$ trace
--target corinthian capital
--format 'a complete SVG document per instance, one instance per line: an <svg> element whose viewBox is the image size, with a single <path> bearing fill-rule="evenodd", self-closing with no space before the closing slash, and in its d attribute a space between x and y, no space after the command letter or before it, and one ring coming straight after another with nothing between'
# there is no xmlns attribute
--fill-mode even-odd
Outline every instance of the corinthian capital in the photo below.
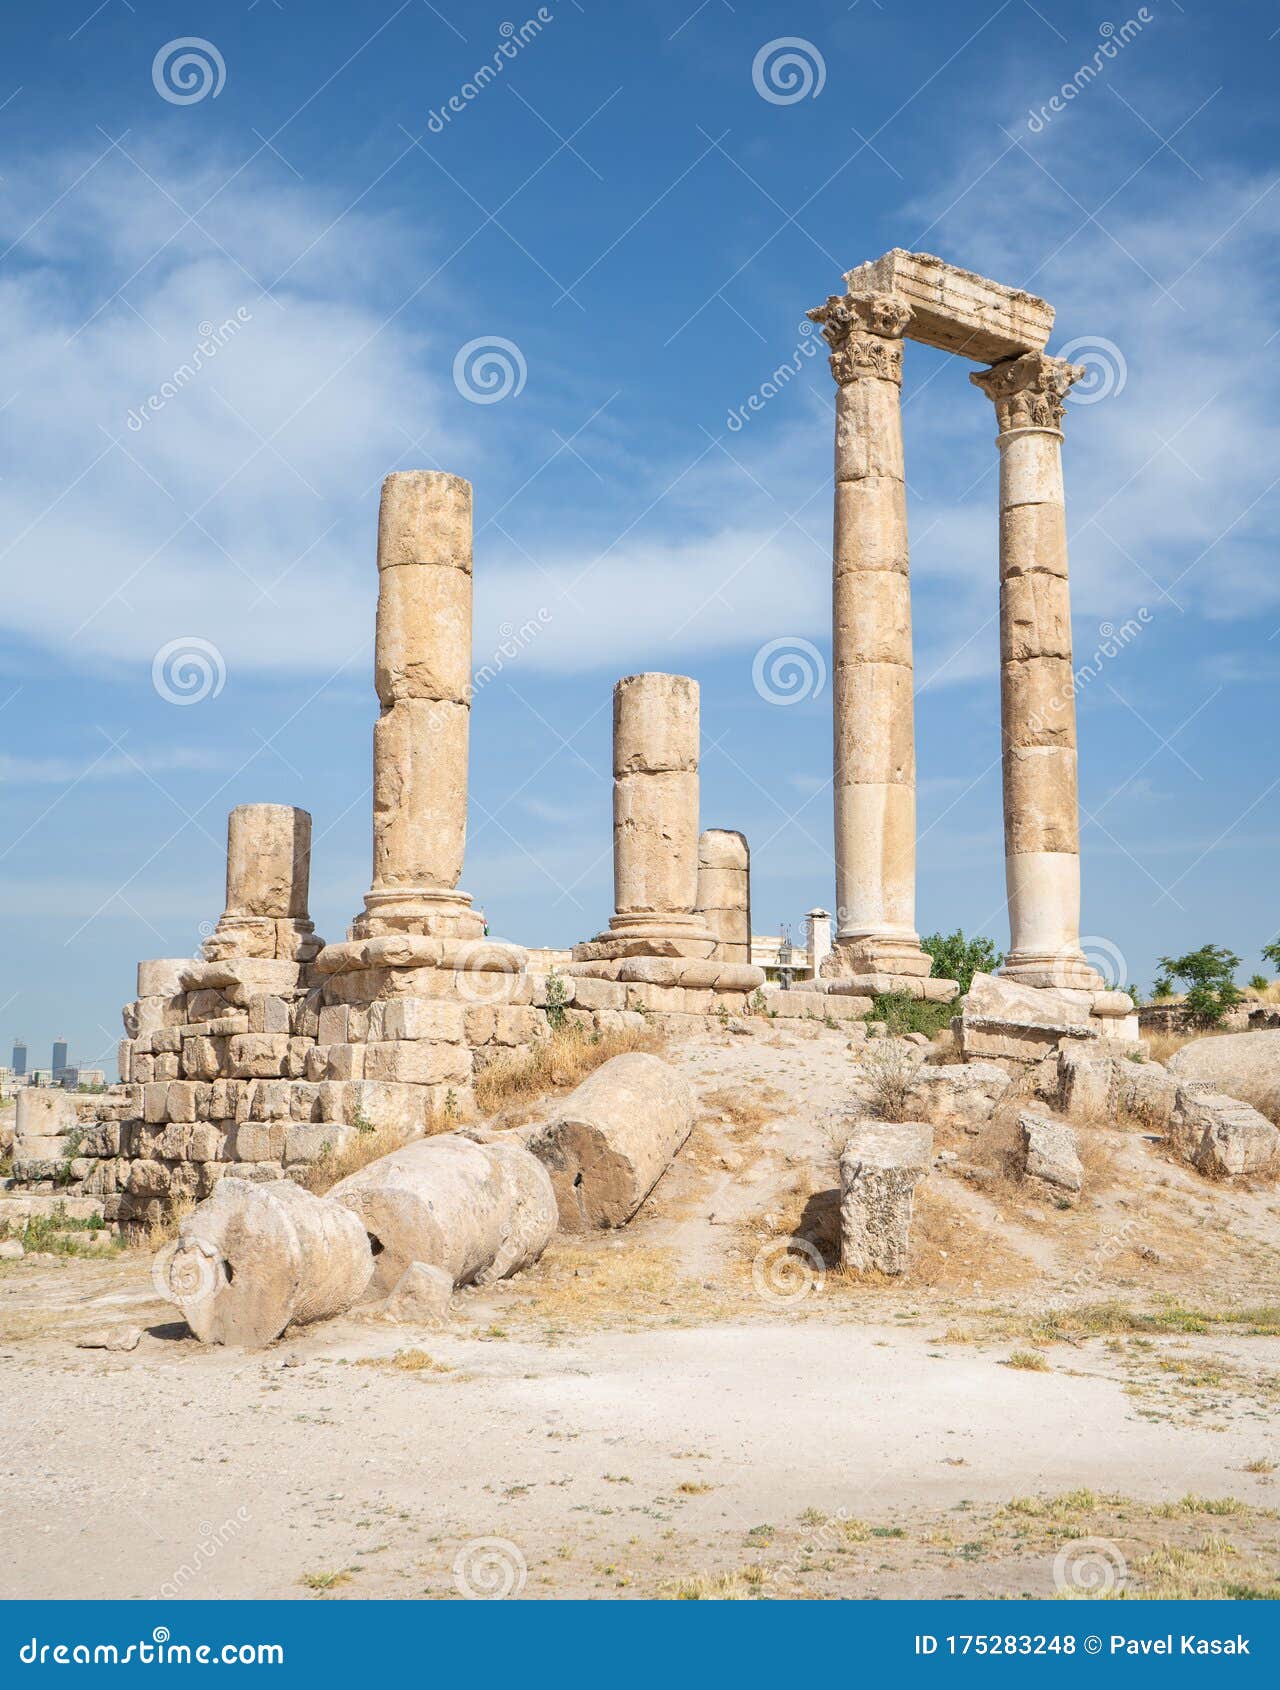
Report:
<svg viewBox="0 0 1280 1690"><path fill-rule="evenodd" d="M891 294L863 293L830 296L824 304L807 312L808 318L822 326L823 335L831 349L830 366L834 379L841 385L867 376L901 383L902 355L901 338L911 315L910 308Z"/></svg>
<svg viewBox="0 0 1280 1690"><path fill-rule="evenodd" d="M1061 429L1066 393L1071 385L1085 374L1084 368L1037 352L1028 352L984 371L972 373L969 378L996 406L1000 433L1020 428Z"/></svg>

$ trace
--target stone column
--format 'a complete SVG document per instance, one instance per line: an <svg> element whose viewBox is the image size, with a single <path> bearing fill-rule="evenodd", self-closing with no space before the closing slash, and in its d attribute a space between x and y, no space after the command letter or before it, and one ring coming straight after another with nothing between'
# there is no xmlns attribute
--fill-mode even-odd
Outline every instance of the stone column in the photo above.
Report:
<svg viewBox="0 0 1280 1690"><path fill-rule="evenodd" d="M817 980L821 974L821 967L832 948L832 929L830 913L819 907L806 912L806 947L813 979Z"/></svg>
<svg viewBox="0 0 1280 1690"><path fill-rule="evenodd" d="M414 471L389 474L382 487L378 537L379 586L375 649L375 680L382 711L375 726L373 766L374 848L373 884L351 934L358 938L396 932L475 938L483 933L483 919L471 909L470 895L458 890L465 844L471 683L472 489L467 481L446 473Z"/></svg>
<svg viewBox="0 0 1280 1690"><path fill-rule="evenodd" d="M742 833L732 830L710 829L701 834L698 843L697 909L716 941L715 961L749 964L751 960L750 857L748 842Z"/></svg>
<svg viewBox="0 0 1280 1690"><path fill-rule="evenodd" d="M887 293L836 295L807 315L822 324L837 385L833 575L834 775L837 928L834 947L823 968L828 977L876 975L920 979L932 968L915 931L915 782L910 587L900 399L903 331L912 314L907 304Z"/></svg>
<svg viewBox="0 0 1280 1690"><path fill-rule="evenodd" d="M251 957L308 962L321 948L308 913L312 818L307 811L286 805L254 804L233 808L228 817L225 911L203 949L207 961Z"/></svg>
<svg viewBox="0 0 1280 1690"><path fill-rule="evenodd" d="M575 960L590 961L632 956L711 958L716 942L697 909L699 802L699 687L691 678L660 673L646 673L621 679L615 686L613 715L615 911L607 931L588 944L575 947Z"/></svg>
<svg viewBox="0 0 1280 1690"><path fill-rule="evenodd" d="M1065 395L1084 370L1038 352L1029 352L969 377L996 405L1000 459L1000 620L1003 783L1007 894L1012 942L1002 972L1028 985L1098 989L1105 983L1084 957L1079 944L1080 884L1076 730L1061 442Z"/></svg>

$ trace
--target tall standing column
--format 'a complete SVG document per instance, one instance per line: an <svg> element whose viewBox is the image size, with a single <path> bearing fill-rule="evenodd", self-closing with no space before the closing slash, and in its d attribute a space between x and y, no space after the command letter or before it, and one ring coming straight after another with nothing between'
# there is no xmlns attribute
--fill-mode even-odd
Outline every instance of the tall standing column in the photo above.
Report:
<svg viewBox="0 0 1280 1690"><path fill-rule="evenodd" d="M1029 985L1096 989L1105 984L1079 948L1080 881L1076 727L1061 442L1065 395L1084 370L1039 352L1029 352L969 377L996 405L1000 459L1000 604L1002 747L1006 872L1011 944L1002 972Z"/></svg>
<svg viewBox="0 0 1280 1690"><path fill-rule="evenodd" d="M823 975L921 978L929 974L932 959L921 949L915 927L915 782L910 585L900 399L903 332L912 315L909 307L889 293L834 295L807 315L822 325L838 390L836 408L833 621L834 779L837 933Z"/></svg>
<svg viewBox="0 0 1280 1690"><path fill-rule="evenodd" d="M235 807L228 815L225 910L202 950L207 960L224 960L234 957L273 958L292 961L309 961L322 947L308 913L312 818L307 811L287 805L251 804Z"/></svg>
<svg viewBox="0 0 1280 1690"><path fill-rule="evenodd" d="M699 820L699 687L691 678L660 673L645 673L620 679L614 688L613 712L615 909L608 930L589 943L575 947L575 960L592 961L631 956L711 958L717 942L697 908Z"/></svg>
<svg viewBox="0 0 1280 1690"><path fill-rule="evenodd" d="M374 866L372 887L352 928L354 938L401 932L451 937L478 937L484 924L459 886L465 844L471 683L472 489L463 478L439 472L414 471L390 474L383 483L379 516L375 680L382 711L374 731Z"/></svg>

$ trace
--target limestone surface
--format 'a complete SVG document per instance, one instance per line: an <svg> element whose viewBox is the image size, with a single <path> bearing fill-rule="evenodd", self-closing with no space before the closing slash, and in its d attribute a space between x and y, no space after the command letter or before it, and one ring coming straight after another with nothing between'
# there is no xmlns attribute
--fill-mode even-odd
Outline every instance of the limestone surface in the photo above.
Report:
<svg viewBox="0 0 1280 1690"><path fill-rule="evenodd" d="M1210 1081L1214 1089L1245 1102L1274 1122L1280 1121L1280 1030L1256 1031L1198 1038L1182 1046L1168 1061L1169 1072L1180 1079Z"/></svg>
<svg viewBox="0 0 1280 1690"><path fill-rule="evenodd" d="M695 1096L688 1082L659 1057L639 1052L617 1056L601 1066L569 1095L553 1120L528 1137L528 1147L550 1173L563 1231L582 1232L625 1225L641 1206L690 1134L695 1114Z"/></svg>
<svg viewBox="0 0 1280 1690"><path fill-rule="evenodd" d="M856 1273L876 1271L897 1276L907 1270L914 1188L928 1172L932 1155L932 1128L928 1123L864 1121L857 1124L840 1158L841 1201L840 1205L841 1265Z"/></svg>

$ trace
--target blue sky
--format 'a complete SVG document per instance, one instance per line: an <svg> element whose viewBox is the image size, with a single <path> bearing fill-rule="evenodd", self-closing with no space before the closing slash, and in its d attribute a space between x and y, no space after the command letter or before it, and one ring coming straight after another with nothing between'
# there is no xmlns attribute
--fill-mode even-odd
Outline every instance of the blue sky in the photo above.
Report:
<svg viewBox="0 0 1280 1690"><path fill-rule="evenodd" d="M1279 926L1280 764L1272 752L1280 639L1277 503L1277 17L1264 5L903 4L574 3L525 8L413 0L360 4L55 0L0 22L0 1040L24 1034L40 1061L61 1031L82 1060L110 1058L138 956L192 954L221 909L225 811L250 800L301 803L315 815L312 912L323 935L339 938L368 886L376 489L391 468L444 467L475 483L476 667L515 645L474 702L467 887L502 935L564 945L600 929L611 910L609 697L616 676L650 667L689 672L703 685L703 824L742 828L752 840L757 931L832 903L829 683L781 705L753 683L753 662L774 640L829 654L832 383L803 318L852 265L894 246L927 251L1046 296L1059 310L1052 342L1091 370L1065 421L1076 663L1086 665L1108 629L1139 627L1079 688L1085 932L1092 952L1147 985L1159 953L1221 941L1254 965ZM994 416L960 363L911 345L904 382L917 670L920 924L1006 935L1000 814ZM178 704L162 654L192 644L210 668L208 696ZM217 343L193 379L163 391L212 326ZM204 75L173 66L181 37L203 40ZM503 67L472 99L448 103L495 54ZM511 374L464 354L496 344ZM768 46L795 37L791 71Z"/></svg>

